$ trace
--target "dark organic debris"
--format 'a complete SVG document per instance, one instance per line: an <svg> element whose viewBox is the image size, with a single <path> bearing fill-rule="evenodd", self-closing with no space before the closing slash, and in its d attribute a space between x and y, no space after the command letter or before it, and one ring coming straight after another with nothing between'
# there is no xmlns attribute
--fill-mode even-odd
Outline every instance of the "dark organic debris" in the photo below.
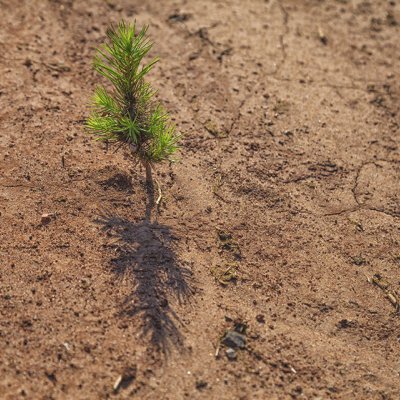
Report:
<svg viewBox="0 0 400 400"><path fill-rule="evenodd" d="M221 285L225 286L229 284L231 282L235 282L237 279L237 273L238 267L237 263L231 262L229 263L225 263L221 265L217 265L215 266L211 269L211 273L214 277Z"/></svg>
<svg viewBox="0 0 400 400"><path fill-rule="evenodd" d="M343 319L338 322L337 327L340 329L345 329L350 328L355 326L355 322L350 320L344 319Z"/></svg>
<svg viewBox="0 0 400 400"><path fill-rule="evenodd" d="M191 16L191 14L185 13L181 13L177 12L172 14L168 17L168 21L173 22L171 23L185 22L189 20Z"/></svg>
<svg viewBox="0 0 400 400"><path fill-rule="evenodd" d="M240 260L241 258L241 251L238 243L234 240L233 235L229 232L225 230L221 229L217 229L218 236L219 242L219 246L222 251L225 251L231 253L235 260Z"/></svg>
<svg viewBox="0 0 400 400"><path fill-rule="evenodd" d="M352 257L352 259L351 259L353 264L359 266L365 265L367 264L367 260L364 257L360 256L354 256L356 257Z"/></svg>

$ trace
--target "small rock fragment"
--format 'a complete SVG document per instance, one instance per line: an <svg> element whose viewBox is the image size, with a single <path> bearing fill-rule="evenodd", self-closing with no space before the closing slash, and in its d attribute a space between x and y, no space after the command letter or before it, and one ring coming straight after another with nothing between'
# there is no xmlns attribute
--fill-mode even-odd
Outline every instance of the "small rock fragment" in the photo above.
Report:
<svg viewBox="0 0 400 400"><path fill-rule="evenodd" d="M245 335L242 334L235 331L228 331L223 339L222 343L227 346L232 348L236 348L237 347L241 349L245 347L246 343L246 339Z"/></svg>
<svg viewBox="0 0 400 400"><path fill-rule="evenodd" d="M200 380L198 381L197 381L195 385L196 385L196 389L199 390L205 389L208 385L208 383L206 381Z"/></svg>
<svg viewBox="0 0 400 400"><path fill-rule="evenodd" d="M264 324L266 322L265 320L265 316L262 314L258 314L256 317L257 322Z"/></svg>
<svg viewBox="0 0 400 400"><path fill-rule="evenodd" d="M53 372L45 372L46 377L54 384L58 383L57 382L57 379L55 373Z"/></svg>
<svg viewBox="0 0 400 400"><path fill-rule="evenodd" d="M50 223L54 214L44 213L43 215L42 213L41 220L41 225L46 225Z"/></svg>
<svg viewBox="0 0 400 400"><path fill-rule="evenodd" d="M230 360L236 360L237 356L237 355L234 349L232 348L228 348L226 351L227 358Z"/></svg>

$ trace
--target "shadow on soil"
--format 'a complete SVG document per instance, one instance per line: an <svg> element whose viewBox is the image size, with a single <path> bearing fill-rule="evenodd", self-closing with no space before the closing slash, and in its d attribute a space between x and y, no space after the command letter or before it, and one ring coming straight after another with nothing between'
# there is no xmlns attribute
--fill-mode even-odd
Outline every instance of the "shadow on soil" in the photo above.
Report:
<svg viewBox="0 0 400 400"><path fill-rule="evenodd" d="M113 272L120 278L128 279L132 282L133 288L132 292L121 305L120 315L124 317L132 317L139 316L142 321L142 334L149 339L152 345L166 355L169 353L171 346L181 347L183 337L178 326L180 322L178 317L169 303L168 298L175 297L180 302L188 301L193 293L191 285L191 271L180 264L174 251L174 242L179 239L174 236L169 227L151 221L151 209L154 203L150 202L147 207L145 220L136 223L109 212L102 213L96 221L108 235L117 239L117 256L111 260Z"/></svg>

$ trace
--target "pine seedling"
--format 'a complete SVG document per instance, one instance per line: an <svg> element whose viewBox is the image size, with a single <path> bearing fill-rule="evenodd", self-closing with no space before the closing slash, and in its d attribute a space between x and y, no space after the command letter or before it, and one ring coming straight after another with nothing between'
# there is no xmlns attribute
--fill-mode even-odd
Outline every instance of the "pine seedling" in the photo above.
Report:
<svg viewBox="0 0 400 400"><path fill-rule="evenodd" d="M169 116L160 104L154 98L156 92L144 78L151 70L158 61L157 57L144 65L143 60L150 50L153 44L147 35L148 25L137 32L135 24L130 24L122 21L116 27L112 26L107 30L107 40L98 50L94 62L94 69L109 81L111 89L101 86L96 87L93 98L91 113L86 123L88 129L94 136L96 140L119 144L127 146L136 160L140 161L144 165L146 172L146 181L149 189L153 191L152 170L154 164L166 160L173 161L172 157L178 147L179 136L176 132L174 126L169 121ZM161 198L161 192L159 187L159 194L157 205Z"/></svg>

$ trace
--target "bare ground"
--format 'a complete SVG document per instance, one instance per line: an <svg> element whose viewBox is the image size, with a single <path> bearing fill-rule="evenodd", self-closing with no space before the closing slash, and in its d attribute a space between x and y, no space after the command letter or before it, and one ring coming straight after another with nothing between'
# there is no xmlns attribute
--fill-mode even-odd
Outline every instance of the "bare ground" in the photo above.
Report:
<svg viewBox="0 0 400 400"><path fill-rule="evenodd" d="M8 399L366 399L400 399L399 317L385 292L366 280L375 274L383 276L394 296L400 285L400 161L399 138L400 5L395 1L318 0L244 1L25 1L0 1L0 124L0 399ZM150 34L156 43L153 52L162 58L151 79L184 138L179 164L159 166L157 173L165 194L159 213L153 212L151 224L145 223L146 201L144 174L123 151L114 152L92 141L83 131L89 96L100 79L90 67L95 47L102 43L107 25L123 18L151 25ZM246 325L247 349L237 351L237 361L229 361L219 339L236 324ZM117 392L112 387L119 376L123 379Z"/></svg>

